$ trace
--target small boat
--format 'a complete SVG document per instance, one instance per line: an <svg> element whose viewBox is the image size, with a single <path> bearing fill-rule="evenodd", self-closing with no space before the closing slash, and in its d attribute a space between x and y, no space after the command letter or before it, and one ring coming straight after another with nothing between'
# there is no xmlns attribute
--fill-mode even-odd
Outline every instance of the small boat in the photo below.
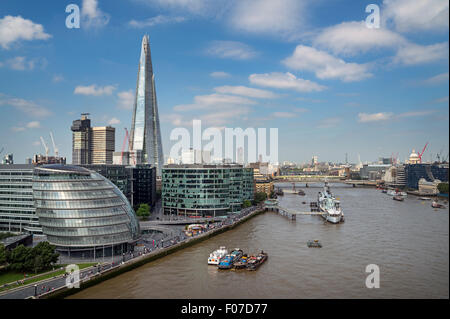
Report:
<svg viewBox="0 0 450 319"><path fill-rule="evenodd" d="M407 197L407 193L405 192L400 191L397 189L392 189L387 191L387 195L392 196L400 196Z"/></svg>
<svg viewBox="0 0 450 319"><path fill-rule="evenodd" d="M307 242L307 246L310 248L322 248L322 244L316 239L317 240L311 240Z"/></svg>
<svg viewBox="0 0 450 319"><path fill-rule="evenodd" d="M429 197L420 197L417 199L422 200L431 200L431 198Z"/></svg>
<svg viewBox="0 0 450 319"><path fill-rule="evenodd" d="M238 261L234 263L234 268L237 269L242 269L247 267L248 258L247 254L244 254Z"/></svg>
<svg viewBox="0 0 450 319"><path fill-rule="evenodd" d="M241 249L237 248L236 248L229 254L224 256L220 261L218 265L218 268L221 269L230 269L234 266L232 265L241 258L243 254L243 252Z"/></svg>
<svg viewBox="0 0 450 319"><path fill-rule="evenodd" d="M445 206L436 202L437 201L433 201L431 205L433 208L445 208Z"/></svg>
<svg viewBox="0 0 450 319"><path fill-rule="evenodd" d="M224 246L222 246L217 250L213 251L210 255L208 259L208 264L211 265L218 265L220 261L228 252Z"/></svg>
<svg viewBox="0 0 450 319"><path fill-rule="evenodd" d="M382 193L387 193L387 190L386 189L382 189Z"/></svg>
<svg viewBox="0 0 450 319"><path fill-rule="evenodd" d="M297 194L303 196L305 196L305 192L303 190L299 190Z"/></svg>
<svg viewBox="0 0 450 319"><path fill-rule="evenodd" d="M262 251L256 256L250 256L247 262L247 270L251 270L249 271L255 270L268 259L268 254Z"/></svg>
<svg viewBox="0 0 450 319"><path fill-rule="evenodd" d="M400 201L404 201L404 197L399 195L395 195L394 197L393 195L393 200Z"/></svg>

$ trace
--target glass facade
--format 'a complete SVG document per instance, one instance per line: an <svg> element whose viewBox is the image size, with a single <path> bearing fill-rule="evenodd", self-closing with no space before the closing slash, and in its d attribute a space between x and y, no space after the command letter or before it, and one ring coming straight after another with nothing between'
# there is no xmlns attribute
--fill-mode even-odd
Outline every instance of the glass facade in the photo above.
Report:
<svg viewBox="0 0 450 319"><path fill-rule="evenodd" d="M406 185L409 188L414 189L418 189L418 184L420 179L423 178L430 183L436 179L444 182L448 182L449 178L448 174L449 170L448 164L430 165L432 164L408 164L410 165L405 165Z"/></svg>
<svg viewBox="0 0 450 319"><path fill-rule="evenodd" d="M222 216L231 212L235 212L241 209L243 200L253 200L253 170L245 168L239 165L197 165L165 165L162 171L162 205L165 213L171 213L201 216Z"/></svg>
<svg viewBox="0 0 450 319"><path fill-rule="evenodd" d="M101 175L82 167L58 165L45 165L35 168L33 178L33 193L36 210L43 232L47 237L48 241L61 250L110 245L132 244L140 237L139 225L135 214L125 195L110 181Z"/></svg>
<svg viewBox="0 0 450 319"><path fill-rule="evenodd" d="M82 165L87 169L95 171L105 177L116 185L119 189L127 198L135 210L141 203L149 204L150 206L154 206L156 201L156 170L154 166L146 164L140 164L135 166L115 165Z"/></svg>
<svg viewBox="0 0 450 319"><path fill-rule="evenodd" d="M15 164L11 165L0 165L0 232L5 232L22 233L26 232L34 234L42 234L42 228L40 227L38 218L35 212L32 185L33 170L34 166L26 164Z"/></svg>
<svg viewBox="0 0 450 319"><path fill-rule="evenodd" d="M163 155L158 111L155 87L155 80L152 65L149 38L146 34L142 39L141 53L138 72L136 92L134 104L134 109L131 130L131 149L138 154L142 155L137 159L137 163L153 164L156 167L158 176L161 176L161 170L163 163Z"/></svg>

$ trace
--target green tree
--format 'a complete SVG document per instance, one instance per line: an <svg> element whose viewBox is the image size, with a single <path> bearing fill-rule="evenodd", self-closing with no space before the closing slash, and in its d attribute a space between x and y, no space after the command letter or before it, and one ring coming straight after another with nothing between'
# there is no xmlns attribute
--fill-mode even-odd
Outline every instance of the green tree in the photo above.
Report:
<svg viewBox="0 0 450 319"><path fill-rule="evenodd" d="M252 206L252 205L251 201L247 200L244 200L243 203L243 208L247 208L251 206Z"/></svg>
<svg viewBox="0 0 450 319"><path fill-rule="evenodd" d="M254 196L254 200L255 204L258 204L262 202L267 199L267 194L264 192L256 192Z"/></svg>
<svg viewBox="0 0 450 319"><path fill-rule="evenodd" d="M24 271L28 265L27 261L29 260L32 248L28 248L23 245L19 245L10 252L8 263L11 265L9 266L11 270L20 271Z"/></svg>
<svg viewBox="0 0 450 319"><path fill-rule="evenodd" d="M6 264L7 260L7 251L4 245L2 244L0 244L0 265Z"/></svg>
<svg viewBox="0 0 450 319"><path fill-rule="evenodd" d="M437 187L441 194L442 193L448 194L449 192L449 183L439 183Z"/></svg>
<svg viewBox="0 0 450 319"><path fill-rule="evenodd" d="M150 206L147 204L143 203L142 205L141 203L136 213L137 216L142 217L148 217L150 214Z"/></svg>
<svg viewBox="0 0 450 319"><path fill-rule="evenodd" d="M54 246L47 242L41 242L33 248L28 261L27 266L27 270L32 270L36 273L51 268L52 264L57 263L59 255L55 250L55 246Z"/></svg>

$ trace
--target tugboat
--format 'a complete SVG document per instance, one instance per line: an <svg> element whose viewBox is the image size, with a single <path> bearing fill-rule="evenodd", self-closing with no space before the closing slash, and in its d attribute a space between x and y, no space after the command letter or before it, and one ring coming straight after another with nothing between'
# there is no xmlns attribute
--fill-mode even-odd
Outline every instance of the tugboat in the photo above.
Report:
<svg viewBox="0 0 450 319"><path fill-rule="evenodd" d="M310 248L322 248L322 244L316 239L317 240L311 240L307 242L307 246Z"/></svg>
<svg viewBox="0 0 450 319"><path fill-rule="evenodd" d="M238 261L234 263L234 268L237 269L242 269L247 267L248 259L248 258L247 254L244 254Z"/></svg>
<svg viewBox="0 0 450 319"><path fill-rule="evenodd" d="M259 266L267 260L268 256L268 254L262 251L256 256L253 256L249 257L247 264L247 270L252 271L256 270Z"/></svg>
<svg viewBox="0 0 450 319"><path fill-rule="evenodd" d="M232 265L241 258L243 254L243 252L241 249L237 248L236 248L229 254L224 256L220 261L218 265L218 268L221 269L230 269L234 266Z"/></svg>
<svg viewBox="0 0 450 319"><path fill-rule="evenodd" d="M431 205L433 208L445 208L445 206L441 204L437 203L439 202L433 201Z"/></svg>
<svg viewBox="0 0 450 319"><path fill-rule="evenodd" d="M404 201L404 197L399 195L395 195L394 197L393 195L393 200L400 201Z"/></svg>
<svg viewBox="0 0 450 319"><path fill-rule="evenodd" d="M208 264L211 265L218 265L220 261L228 252L224 246L222 246L217 250L213 251L210 255L208 259Z"/></svg>

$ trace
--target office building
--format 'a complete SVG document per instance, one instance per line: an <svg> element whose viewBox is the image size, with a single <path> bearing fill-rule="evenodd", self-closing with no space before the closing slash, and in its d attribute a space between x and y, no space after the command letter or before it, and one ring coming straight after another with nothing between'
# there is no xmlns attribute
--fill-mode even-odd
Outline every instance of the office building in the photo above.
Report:
<svg viewBox="0 0 450 319"><path fill-rule="evenodd" d="M254 169L253 175L254 177L254 192L257 193L266 193L266 194L268 198L274 190L274 186L272 181L265 175L260 173L259 169Z"/></svg>
<svg viewBox="0 0 450 319"><path fill-rule="evenodd" d="M195 150L191 148L192 149L186 150L182 150L181 159L181 164L210 164L211 162L211 151Z"/></svg>
<svg viewBox="0 0 450 319"><path fill-rule="evenodd" d="M91 128L91 134L92 138L91 147L91 152L92 164L113 164L113 155L115 148L115 128L109 126L104 127L95 127Z"/></svg>
<svg viewBox="0 0 450 319"><path fill-rule="evenodd" d="M66 159L65 157L47 156L39 154L35 154L33 157L33 159L30 164L38 165L51 164L66 164Z"/></svg>
<svg viewBox="0 0 450 319"><path fill-rule="evenodd" d="M106 250L110 253L118 254L131 250L140 236L139 222L130 204L122 192L111 182L101 175L78 166L55 165L36 166L33 176L33 193L36 210L43 231L51 245L55 245L58 251L73 256L79 256L92 257L104 255Z"/></svg>
<svg viewBox="0 0 450 319"><path fill-rule="evenodd" d="M99 164L113 164L113 155L115 148L115 128L110 126L102 127L91 127L91 121L88 117L89 113L82 113L81 119L73 121L71 128L73 132L72 151L72 164L76 165Z"/></svg>
<svg viewBox="0 0 450 319"><path fill-rule="evenodd" d="M27 164L11 164L7 165L0 165L0 232L25 233L38 234L42 234L42 229L39 224L38 217L35 212L32 187L32 179L34 166Z"/></svg>
<svg viewBox="0 0 450 319"><path fill-rule="evenodd" d="M138 164L134 166L120 165L97 165L93 164L91 165L83 165L83 167L96 172L102 175L116 185L119 189L127 198L133 208L137 209L140 204L147 204L153 207L156 201L156 169L154 166L147 164Z"/></svg>
<svg viewBox="0 0 450 319"><path fill-rule="evenodd" d="M72 132L72 163L75 165L79 165L88 164L92 163L91 154L91 140L92 142L91 133L91 121L88 117L88 113L81 114L81 119L73 121L71 128Z"/></svg>
<svg viewBox="0 0 450 319"><path fill-rule="evenodd" d="M137 152L136 163L150 164L155 166L157 170L157 175L161 177L161 170L164 163L164 159L162 147L158 109L156 96L155 79L153 72L149 39L146 34L142 41L137 80L137 84L134 105L130 138L130 150Z"/></svg>
<svg viewBox="0 0 450 319"><path fill-rule="evenodd" d="M419 189L419 180L423 178L426 182L433 182L437 180L444 182L448 182L448 178L449 168L448 164L431 164L420 163L416 164L411 164L405 165L406 185L408 188L415 189Z"/></svg>
<svg viewBox="0 0 450 319"><path fill-rule="evenodd" d="M225 165L208 165L192 164L190 165L165 165L162 171L162 206L166 214L172 214L202 216L224 216L232 212L240 211L244 200L253 200L253 175L251 169L244 168L240 165L235 164Z"/></svg>

